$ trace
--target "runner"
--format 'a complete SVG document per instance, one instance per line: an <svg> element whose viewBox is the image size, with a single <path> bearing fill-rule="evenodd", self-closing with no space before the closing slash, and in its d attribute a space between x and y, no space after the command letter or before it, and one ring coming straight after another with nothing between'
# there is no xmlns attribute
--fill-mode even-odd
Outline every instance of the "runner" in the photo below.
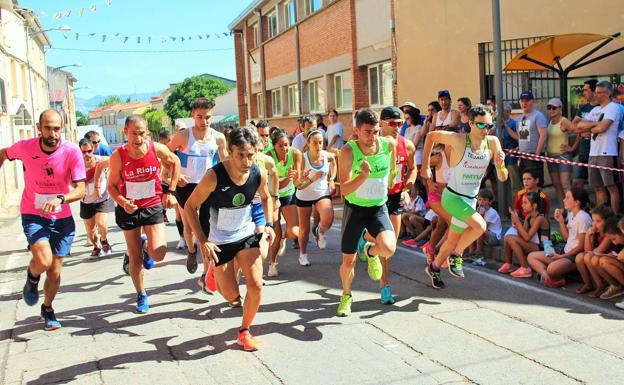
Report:
<svg viewBox="0 0 624 385"><path fill-rule="evenodd" d="M44 330L56 330L62 326L56 318L52 305L60 284L62 259L69 255L75 232L75 225L69 203L80 200L85 195L85 166L78 146L62 139L63 129L61 116L55 110L45 110L40 114L37 126L40 136L35 138L18 141L10 147L0 150L0 168L7 159L11 161L17 159L21 160L24 166L24 189L20 206L20 210L24 231L32 257L27 268L27 276L22 298L27 305L34 306L39 300L38 284L42 273L46 272L46 280L44 284L44 301L41 307L41 316L44 321Z"/></svg>
<svg viewBox="0 0 624 385"><path fill-rule="evenodd" d="M86 169L86 193L80 204L80 216L83 220L85 226L87 237L95 247L91 254L91 258L98 258L103 252L106 256L112 254L112 248L107 239L107 216L112 207L109 195L107 191L107 178L105 170L109 167L109 157L105 156L93 155L94 147L90 140L82 138L79 142L79 146L82 153Z"/></svg>
<svg viewBox="0 0 624 385"><path fill-rule="evenodd" d="M278 261L278 257L284 254L286 238L293 240L298 239L298 230L297 213L295 203L295 189L294 180L299 179L298 174L302 160L302 155L300 151L291 147L288 137L288 133L284 130L276 127L271 130L271 140L273 147L269 154L272 156L277 169L280 180L279 185L280 214L283 215L286 223L286 234L282 231L280 222L281 216L274 217L275 239L269 251L270 259L268 274L269 277L276 277L279 273L277 269Z"/></svg>
<svg viewBox="0 0 624 385"><path fill-rule="evenodd" d="M307 145L308 151L303 154L303 161L299 166L299 172L300 177L297 181L296 201L299 226L299 233L298 231L300 249L299 262L300 266L310 266L306 251L309 238L310 222L313 207L320 215L320 222L312 228L312 232L320 249L325 249L327 242L324 234L332 227L334 217L331 196L335 189L336 163L334 154L323 150L323 133L316 128L307 132Z"/></svg>
<svg viewBox="0 0 624 385"><path fill-rule="evenodd" d="M274 236L272 229L266 225L264 233L256 234L252 214L252 201L256 192L261 195L263 208L269 223L273 222L272 213L272 205L265 177L255 163L257 138L251 129L244 127L235 129L228 136L229 149L231 156L215 166L205 174L188 200L185 209L185 214L191 227L199 242L201 253L206 263L213 264L217 289L228 302L236 301L240 296L234 263L238 263L245 277L247 293L244 301L242 323L237 336L237 342L247 351L258 350L259 343L251 334L249 330L260 305L262 286L262 262L258 243L266 233L270 241ZM208 206L210 211L209 224L206 217L197 214L201 206ZM209 227L210 231L207 237L204 229Z"/></svg>
<svg viewBox="0 0 624 385"><path fill-rule="evenodd" d="M181 210L178 204L174 205L175 215L175 221L179 236L179 240L176 249L181 250L186 249L186 242L184 238L184 226L183 226ZM171 175L169 175L168 168L164 167L161 167L161 182L163 191L169 190L169 182ZM167 131L161 131L159 134L159 143L167 146L171 141L171 134ZM163 214L165 223L168 223L166 209L164 209Z"/></svg>
<svg viewBox="0 0 624 385"><path fill-rule="evenodd" d="M488 135L487 132L493 127L491 110L486 106L477 103L469 111L471 130L469 134L459 134L442 131L434 131L427 136L423 157L422 176L426 179L430 179L432 174L429 164L430 155L434 143L443 143L450 149L450 176L447 186L442 195L442 208L451 215L451 226L447 237L434 261L428 264L425 271L430 276L433 288L444 289L444 284L441 278L440 268L443 262L452 254L452 258L449 262L449 272L460 279L464 277L461 255L465 249L482 235L486 228L486 223L482 216L476 212L475 207L481 181L492 159L494 160L499 180L506 181L508 172L504 165L504 153L497 137Z"/></svg>
<svg viewBox="0 0 624 385"><path fill-rule="evenodd" d="M362 109L357 112L355 117L357 140L351 140L341 149L338 163L340 168L341 192L345 197L345 202L343 214L341 247L343 260L340 270L343 291L337 311L337 316L348 316L351 312L351 305L353 301L351 293L351 284L354 277L355 258L359 235L366 229L375 239L374 243L366 242L360 254L366 256L368 263L368 275L375 281L380 280L383 268L380 258L389 258L395 253L396 239L386 205L389 181L394 170L395 141L391 138L379 138L379 121L375 112L369 109Z"/></svg>
<svg viewBox="0 0 624 385"><path fill-rule="evenodd" d="M184 204L207 170L214 166L220 159L224 159L227 155L225 136L210 127L211 119L211 111L214 107L213 103L206 98L200 97L195 102L192 109L192 116L194 120L194 126L190 129L179 131L173 138L167 147L172 151L176 151L181 163L181 174L176 196L180 208L184 209ZM186 265L188 273L194 274L197 269L197 251L192 235L183 214L184 236L188 250ZM204 272L207 271L208 266L204 264Z"/></svg>
<svg viewBox="0 0 624 385"><path fill-rule="evenodd" d="M136 313L147 313L149 309L148 298L144 285L142 266L149 270L155 261L163 261L167 250L163 213L163 208L171 208L175 203L174 195L180 172L180 160L165 146L148 140L147 124L144 117L136 114L126 118L124 130L128 143L116 150L110 158L110 171L108 189L109 194L118 204L115 210L116 223L123 231L127 247L128 269L137 293L137 305L135 309ZM161 161L163 166L170 168L171 178L168 190L163 191L160 176ZM142 230L147 236L142 238ZM143 251L146 243L147 251Z"/></svg>

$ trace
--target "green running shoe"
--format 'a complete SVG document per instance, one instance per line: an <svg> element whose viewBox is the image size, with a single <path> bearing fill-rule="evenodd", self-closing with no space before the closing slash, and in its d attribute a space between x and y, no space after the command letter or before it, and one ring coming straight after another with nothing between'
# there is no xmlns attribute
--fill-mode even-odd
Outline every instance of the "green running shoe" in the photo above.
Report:
<svg viewBox="0 0 624 385"><path fill-rule="evenodd" d="M375 281L379 281L382 275L383 269L379 256L368 256L368 274L371 279ZM368 254L368 250L370 246L370 243L366 249L366 254Z"/></svg>
<svg viewBox="0 0 624 385"><path fill-rule="evenodd" d="M337 311L337 316L342 317L343 317L347 316L351 314L351 305L353 301L352 296L350 295L342 295L340 299L340 302Z"/></svg>

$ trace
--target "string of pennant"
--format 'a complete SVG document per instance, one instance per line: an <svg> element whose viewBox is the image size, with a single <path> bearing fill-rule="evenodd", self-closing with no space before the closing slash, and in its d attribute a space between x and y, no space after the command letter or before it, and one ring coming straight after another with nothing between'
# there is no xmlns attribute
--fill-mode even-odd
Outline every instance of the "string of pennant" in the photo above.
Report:
<svg viewBox="0 0 624 385"><path fill-rule="evenodd" d="M123 34L119 32L115 33L98 33L94 32L88 33L77 33L64 33L64 38L76 40L87 38L98 41L101 43L114 40L121 41L125 44L129 42L134 42L137 44L146 44L159 43L163 44L169 42L173 43L178 42L182 43L192 41L215 39L225 39L231 37L232 33L230 32L214 33L206 33L182 36L140 36Z"/></svg>
<svg viewBox="0 0 624 385"><path fill-rule="evenodd" d="M79 7L75 13L72 9L69 9L62 11L55 12L50 14L44 11L38 12L39 16L47 18L52 17L57 20L60 20L64 18L70 17L73 15L77 15L81 17L87 12L93 13L97 11L97 3L92 3L91 5ZM104 0L103 4L108 6L112 5L112 0Z"/></svg>

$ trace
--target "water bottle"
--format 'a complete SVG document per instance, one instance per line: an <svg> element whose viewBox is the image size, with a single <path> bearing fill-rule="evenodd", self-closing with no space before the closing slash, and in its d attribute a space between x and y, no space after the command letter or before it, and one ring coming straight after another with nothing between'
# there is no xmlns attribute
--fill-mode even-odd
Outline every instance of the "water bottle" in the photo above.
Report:
<svg viewBox="0 0 624 385"><path fill-rule="evenodd" d="M544 252L547 257L551 257L555 252L553 245L551 240L544 240L543 243Z"/></svg>

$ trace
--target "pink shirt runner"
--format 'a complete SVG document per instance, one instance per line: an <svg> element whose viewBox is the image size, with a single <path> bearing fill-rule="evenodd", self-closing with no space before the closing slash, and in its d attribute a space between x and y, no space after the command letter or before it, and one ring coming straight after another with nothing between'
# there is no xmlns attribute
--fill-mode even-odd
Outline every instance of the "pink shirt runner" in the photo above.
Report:
<svg viewBox="0 0 624 385"><path fill-rule="evenodd" d="M25 188L23 192L20 208L21 213L41 216L52 219L58 219L72 216L69 204L63 204L58 212L43 216L41 210L43 204L60 194L66 194L70 192L70 183L84 180L86 176L85 166L80 149L76 144L61 139L59 147L50 155L41 150L40 137L18 141L7 149L8 160L20 159L23 163L25 168L24 176L25 182Z"/></svg>

